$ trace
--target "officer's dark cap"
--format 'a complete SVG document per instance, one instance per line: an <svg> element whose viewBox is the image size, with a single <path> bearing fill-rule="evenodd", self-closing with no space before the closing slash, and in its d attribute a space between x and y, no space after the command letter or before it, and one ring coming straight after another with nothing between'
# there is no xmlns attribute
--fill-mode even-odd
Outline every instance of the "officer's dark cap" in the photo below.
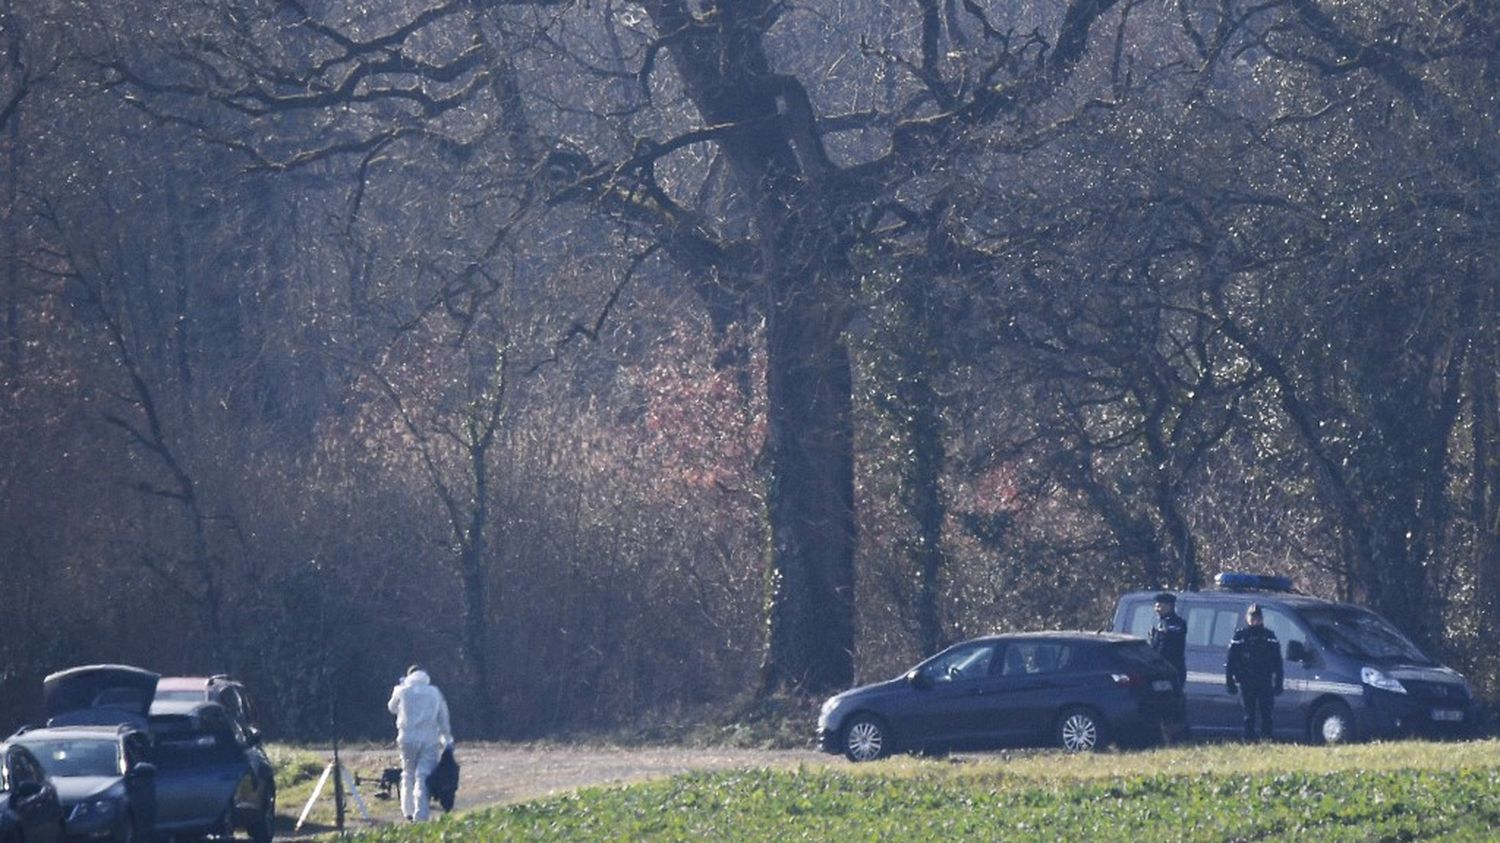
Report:
<svg viewBox="0 0 1500 843"><path fill-rule="evenodd" d="M1168 592L1162 592L1155 595L1154 601L1160 603L1175 604L1176 600L1175 594Z"/></svg>
<svg viewBox="0 0 1500 843"><path fill-rule="evenodd" d="M1251 603L1246 612L1247 616L1262 616L1262 610L1258 603Z"/></svg>

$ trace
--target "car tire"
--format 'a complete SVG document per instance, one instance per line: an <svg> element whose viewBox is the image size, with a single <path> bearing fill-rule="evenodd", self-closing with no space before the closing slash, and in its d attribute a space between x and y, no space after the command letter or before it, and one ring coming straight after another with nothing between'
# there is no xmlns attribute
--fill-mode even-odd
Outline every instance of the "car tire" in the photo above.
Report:
<svg viewBox="0 0 1500 843"><path fill-rule="evenodd" d="M1340 744L1353 742L1357 736L1356 728L1352 712L1344 703L1331 701L1320 704L1314 711L1309 722L1309 738L1313 744Z"/></svg>
<svg viewBox="0 0 1500 843"><path fill-rule="evenodd" d="M860 714L853 717L844 729L842 742L845 756L852 762L858 763L877 760L887 756L893 751L893 741L888 727L879 717L869 714Z"/></svg>
<svg viewBox="0 0 1500 843"><path fill-rule="evenodd" d="M274 837L275 817L275 796L273 792L268 797L261 813L247 828L252 843L271 843Z"/></svg>
<svg viewBox="0 0 1500 843"><path fill-rule="evenodd" d="M1066 751L1073 752L1096 752L1102 750L1107 745L1109 737L1106 725L1102 718L1091 708L1076 706L1062 710L1055 722L1054 733L1056 744Z"/></svg>

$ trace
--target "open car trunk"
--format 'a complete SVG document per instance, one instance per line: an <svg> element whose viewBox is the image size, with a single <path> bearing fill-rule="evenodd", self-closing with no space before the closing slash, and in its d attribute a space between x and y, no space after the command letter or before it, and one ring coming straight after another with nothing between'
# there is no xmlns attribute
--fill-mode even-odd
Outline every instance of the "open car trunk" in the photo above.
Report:
<svg viewBox="0 0 1500 843"><path fill-rule="evenodd" d="M136 723L144 727L159 677L157 673L126 665L88 665L57 672L45 677L43 684L44 704L49 726L66 725Z"/></svg>

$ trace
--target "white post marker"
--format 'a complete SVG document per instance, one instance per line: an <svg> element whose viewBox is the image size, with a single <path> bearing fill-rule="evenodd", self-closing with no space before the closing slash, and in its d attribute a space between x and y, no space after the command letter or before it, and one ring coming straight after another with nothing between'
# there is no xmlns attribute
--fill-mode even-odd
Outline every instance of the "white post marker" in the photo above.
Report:
<svg viewBox="0 0 1500 843"><path fill-rule="evenodd" d="M375 822L357 788L356 782L357 778L346 769L341 766L340 773L347 793L351 796L363 819L368 822Z"/></svg>
<svg viewBox="0 0 1500 843"><path fill-rule="evenodd" d="M344 768L334 762L330 762L319 778L293 829L294 833L300 831L313 807L334 771L335 767L339 766L339 774L346 790L352 797L356 806L364 820L368 822L375 822L356 786L354 777Z"/></svg>

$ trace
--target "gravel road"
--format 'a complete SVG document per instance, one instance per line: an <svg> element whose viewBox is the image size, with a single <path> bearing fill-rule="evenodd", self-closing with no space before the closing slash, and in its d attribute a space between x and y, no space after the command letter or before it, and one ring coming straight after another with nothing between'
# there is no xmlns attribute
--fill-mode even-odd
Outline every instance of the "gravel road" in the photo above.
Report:
<svg viewBox="0 0 1500 843"><path fill-rule="evenodd" d="M530 747L509 744L459 743L455 754L462 768L455 813L490 805L515 803L592 786L615 785L669 777L680 773L741 768L782 768L842 763L843 759L809 750L704 749L647 747L642 748ZM399 766L399 755L392 749L347 749L340 754L348 768L358 776L358 788L376 822L393 822L401 816L396 799L377 799L378 788L375 783L384 767ZM350 807L350 818L359 817L354 807Z"/></svg>

